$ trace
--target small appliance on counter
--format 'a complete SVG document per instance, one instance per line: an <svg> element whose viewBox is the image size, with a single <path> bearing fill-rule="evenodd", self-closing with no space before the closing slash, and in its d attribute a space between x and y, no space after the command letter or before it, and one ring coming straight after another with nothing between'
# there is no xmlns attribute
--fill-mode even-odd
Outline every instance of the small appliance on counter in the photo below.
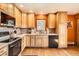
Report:
<svg viewBox="0 0 79 59"><path fill-rule="evenodd" d="M32 28L27 28L27 34L31 34L31 32Z"/></svg>
<svg viewBox="0 0 79 59"><path fill-rule="evenodd" d="M33 34L37 33L36 32L36 29L32 29L31 32Z"/></svg>

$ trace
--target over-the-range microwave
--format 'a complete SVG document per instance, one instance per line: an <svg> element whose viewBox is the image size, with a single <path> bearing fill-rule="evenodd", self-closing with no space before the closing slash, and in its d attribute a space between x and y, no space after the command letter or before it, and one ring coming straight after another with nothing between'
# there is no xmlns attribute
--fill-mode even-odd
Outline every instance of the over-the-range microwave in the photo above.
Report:
<svg viewBox="0 0 79 59"><path fill-rule="evenodd" d="M0 12L0 25L11 26L15 26L15 18L6 14L2 12Z"/></svg>

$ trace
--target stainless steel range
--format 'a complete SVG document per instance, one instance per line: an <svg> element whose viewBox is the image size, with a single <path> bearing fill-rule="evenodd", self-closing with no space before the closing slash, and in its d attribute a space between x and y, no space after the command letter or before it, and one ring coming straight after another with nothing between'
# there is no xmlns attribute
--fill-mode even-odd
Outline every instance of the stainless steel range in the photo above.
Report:
<svg viewBox="0 0 79 59"><path fill-rule="evenodd" d="M8 55L11 56L16 56L20 53L21 49L21 38L17 37L14 37L13 35L13 38L9 30L5 29L7 30L0 28L0 43L12 43L8 45ZM14 32L15 32L15 31L14 30Z"/></svg>

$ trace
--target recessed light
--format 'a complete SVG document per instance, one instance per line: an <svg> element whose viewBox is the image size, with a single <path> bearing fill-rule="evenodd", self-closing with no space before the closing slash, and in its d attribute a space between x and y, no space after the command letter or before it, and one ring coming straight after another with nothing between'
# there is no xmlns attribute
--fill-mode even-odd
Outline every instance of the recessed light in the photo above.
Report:
<svg viewBox="0 0 79 59"><path fill-rule="evenodd" d="M39 12L40 14L44 14L44 12L42 11Z"/></svg>
<svg viewBox="0 0 79 59"><path fill-rule="evenodd" d="M12 7L11 3L9 6L10 7Z"/></svg>
<svg viewBox="0 0 79 59"><path fill-rule="evenodd" d="M33 10L29 10L30 13L33 13Z"/></svg>
<svg viewBox="0 0 79 59"><path fill-rule="evenodd" d="M20 7L24 7L24 5L20 4Z"/></svg>

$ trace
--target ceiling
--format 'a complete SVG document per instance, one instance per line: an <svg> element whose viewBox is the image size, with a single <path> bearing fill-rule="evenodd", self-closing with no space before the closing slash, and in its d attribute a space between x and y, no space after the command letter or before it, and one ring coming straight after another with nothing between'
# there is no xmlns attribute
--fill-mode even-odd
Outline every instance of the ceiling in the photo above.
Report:
<svg viewBox="0 0 79 59"><path fill-rule="evenodd" d="M15 4L18 8L24 12L34 12L38 14L43 13L41 14L54 13L58 11L67 11L67 13L72 15L78 13L79 13L79 3L15 3Z"/></svg>

